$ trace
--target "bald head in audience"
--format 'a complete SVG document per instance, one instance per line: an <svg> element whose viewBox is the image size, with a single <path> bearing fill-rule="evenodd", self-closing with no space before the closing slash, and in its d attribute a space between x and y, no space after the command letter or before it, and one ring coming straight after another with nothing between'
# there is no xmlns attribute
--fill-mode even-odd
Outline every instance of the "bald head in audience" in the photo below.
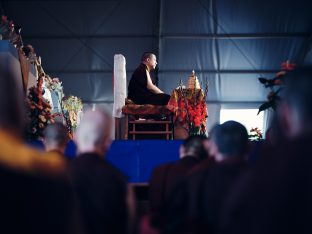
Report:
<svg viewBox="0 0 312 234"><path fill-rule="evenodd" d="M65 149L69 139L68 134L68 132L65 126L61 123L57 122L58 123L54 123L50 124L45 128L44 133L44 143L46 151L54 151L59 153L64 154Z"/></svg>
<svg viewBox="0 0 312 234"><path fill-rule="evenodd" d="M77 144L78 150L78 156L71 161L69 169L72 183L79 202L82 208L83 222L86 228L86 233L99 233L122 234L127 232L131 227L135 209L133 197L131 189L127 184L127 179L121 172L107 161L103 157L111 145L111 137L112 119L105 111L101 110L92 111L90 110L85 112L77 129L74 138Z"/></svg>
<svg viewBox="0 0 312 234"><path fill-rule="evenodd" d="M93 111L89 110L84 114L78 127L75 134L74 138L78 148L79 154L88 153L92 153L90 152L96 153L100 155L104 155L104 154L109 148L111 144L111 138L110 134L112 129L112 120L108 113L103 110L99 110Z"/></svg>

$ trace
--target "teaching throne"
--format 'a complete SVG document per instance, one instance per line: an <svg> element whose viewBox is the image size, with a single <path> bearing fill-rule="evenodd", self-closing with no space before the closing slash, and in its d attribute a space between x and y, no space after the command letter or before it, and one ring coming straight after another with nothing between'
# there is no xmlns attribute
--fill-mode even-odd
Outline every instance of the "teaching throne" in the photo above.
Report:
<svg viewBox="0 0 312 234"><path fill-rule="evenodd" d="M125 115L125 139L130 139L134 140L139 139L166 139L168 140L173 139L174 133L173 112L168 109L167 106L146 104L142 105L136 104L127 98L125 104L122 109L122 113Z"/></svg>

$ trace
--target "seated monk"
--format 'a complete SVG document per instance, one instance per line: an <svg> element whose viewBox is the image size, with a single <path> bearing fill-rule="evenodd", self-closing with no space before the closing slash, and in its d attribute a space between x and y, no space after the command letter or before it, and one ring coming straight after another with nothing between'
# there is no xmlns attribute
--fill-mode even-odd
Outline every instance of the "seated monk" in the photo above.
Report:
<svg viewBox="0 0 312 234"><path fill-rule="evenodd" d="M128 88L128 98L132 100L136 104L144 104L163 105L167 105L171 95L166 94L155 85L155 81L151 77L150 72L156 68L157 62L156 56L152 53L144 53L141 59L141 63L137 69L133 72Z"/></svg>

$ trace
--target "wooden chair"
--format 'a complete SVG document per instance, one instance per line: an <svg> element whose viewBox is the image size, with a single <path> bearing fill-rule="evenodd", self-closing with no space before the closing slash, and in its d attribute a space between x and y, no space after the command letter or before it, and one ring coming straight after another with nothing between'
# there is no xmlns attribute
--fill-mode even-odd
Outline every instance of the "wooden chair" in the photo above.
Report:
<svg viewBox="0 0 312 234"><path fill-rule="evenodd" d="M153 140L164 136L168 140L173 139L174 134L173 113L165 106L154 105L148 104L142 105L138 105L128 100L126 101L126 105L122 108L122 112L125 116L126 123L125 124L125 140L131 139L135 141L140 134L143 140L145 135L147 140L149 137L147 136L153 136Z"/></svg>

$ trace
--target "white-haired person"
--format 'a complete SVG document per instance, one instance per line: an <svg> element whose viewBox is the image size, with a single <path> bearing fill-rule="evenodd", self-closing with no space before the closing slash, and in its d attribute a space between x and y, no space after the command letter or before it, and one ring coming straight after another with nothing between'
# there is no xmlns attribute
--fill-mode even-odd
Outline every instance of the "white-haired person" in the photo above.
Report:
<svg viewBox="0 0 312 234"><path fill-rule="evenodd" d="M130 217L133 212L133 202L131 190L129 189L125 176L117 169L104 159L105 155L111 144L111 134L112 119L107 113L101 110L95 111L88 111L84 114L78 127L75 133L74 139L77 145L78 155L70 164L70 175L72 183L82 210L82 216L87 233L101 233L120 234L129 232Z"/></svg>

